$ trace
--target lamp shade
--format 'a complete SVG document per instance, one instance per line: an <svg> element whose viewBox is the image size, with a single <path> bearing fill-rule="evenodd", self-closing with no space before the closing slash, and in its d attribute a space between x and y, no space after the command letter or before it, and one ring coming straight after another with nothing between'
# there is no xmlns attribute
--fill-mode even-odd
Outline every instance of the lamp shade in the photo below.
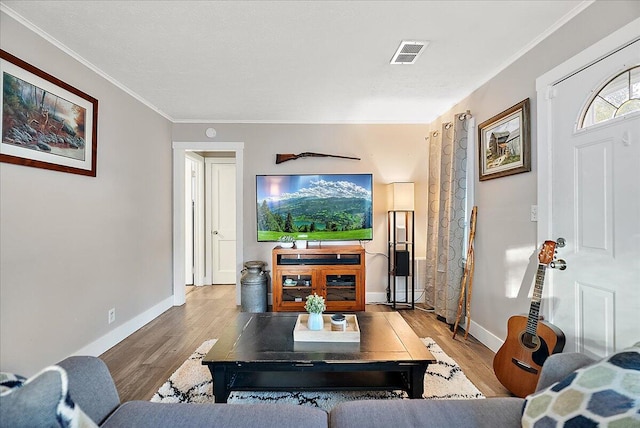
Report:
<svg viewBox="0 0 640 428"><path fill-rule="evenodd" d="M414 183L410 182L397 182L388 184L388 205L390 211L414 211Z"/></svg>

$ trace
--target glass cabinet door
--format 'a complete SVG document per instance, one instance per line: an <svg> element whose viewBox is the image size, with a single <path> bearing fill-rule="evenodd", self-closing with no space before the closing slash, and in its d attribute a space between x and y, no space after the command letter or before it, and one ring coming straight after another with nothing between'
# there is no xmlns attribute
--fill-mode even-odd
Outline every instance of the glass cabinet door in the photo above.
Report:
<svg viewBox="0 0 640 428"><path fill-rule="evenodd" d="M358 275L354 272L341 272L339 273L324 273L323 278L326 285L326 294L325 298L327 302L352 302L356 301L356 288L358 279Z"/></svg>
<svg viewBox="0 0 640 428"><path fill-rule="evenodd" d="M311 274L300 274L283 272L280 279L282 286L282 302L291 302L302 303L306 302L306 297L314 292L312 290L313 285L312 276Z"/></svg>

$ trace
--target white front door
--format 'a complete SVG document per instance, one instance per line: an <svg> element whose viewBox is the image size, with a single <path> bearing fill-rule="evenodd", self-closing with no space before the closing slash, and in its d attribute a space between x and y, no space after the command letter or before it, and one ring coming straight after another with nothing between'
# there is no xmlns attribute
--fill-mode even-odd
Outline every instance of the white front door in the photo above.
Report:
<svg viewBox="0 0 640 428"><path fill-rule="evenodd" d="M207 172L208 201L207 205L209 210L207 219L209 224L207 236L210 242L209 263L211 274L209 275L212 284L235 284L236 278L236 167L234 158L206 158Z"/></svg>
<svg viewBox="0 0 640 428"><path fill-rule="evenodd" d="M579 130L579 120L585 105L604 84L624 70L640 63L640 40L625 48L597 62L554 85L550 108L549 148L551 155L551 235L547 239L566 238L566 247L557 249L557 257L566 260L567 270L552 272L552 289L549 298L552 323L561 329L566 337L565 352L579 351L598 358L629 346L640 340L640 329L638 322L640 311L640 112L633 113Z"/></svg>

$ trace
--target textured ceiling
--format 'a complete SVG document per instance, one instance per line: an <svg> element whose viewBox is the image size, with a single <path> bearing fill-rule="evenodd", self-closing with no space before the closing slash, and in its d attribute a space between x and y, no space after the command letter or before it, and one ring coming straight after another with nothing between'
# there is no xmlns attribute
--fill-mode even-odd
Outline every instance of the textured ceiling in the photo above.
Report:
<svg viewBox="0 0 640 428"><path fill-rule="evenodd" d="M582 1L523 1L99 1L28 1L2 1L2 10L36 30L173 121L180 122L368 123L428 123L473 91L590 3ZM415 65L390 65L389 61L402 40L431 41Z"/></svg>

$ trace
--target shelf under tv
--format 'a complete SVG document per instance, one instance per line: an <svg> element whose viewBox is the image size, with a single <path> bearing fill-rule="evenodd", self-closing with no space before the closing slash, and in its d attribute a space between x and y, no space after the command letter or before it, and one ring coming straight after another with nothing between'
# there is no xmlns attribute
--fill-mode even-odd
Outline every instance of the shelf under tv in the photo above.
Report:
<svg viewBox="0 0 640 428"><path fill-rule="evenodd" d="M358 252L351 251L346 247L335 247L331 248L317 249L312 248L308 249L290 249L278 251L276 261L277 265L287 266L310 265L316 266L321 265L351 265L356 266L361 264L361 259L362 255Z"/></svg>
<svg viewBox="0 0 640 428"><path fill-rule="evenodd" d="M360 265L360 260L355 258L343 258L337 259L339 258L281 258L279 262L280 265Z"/></svg>

